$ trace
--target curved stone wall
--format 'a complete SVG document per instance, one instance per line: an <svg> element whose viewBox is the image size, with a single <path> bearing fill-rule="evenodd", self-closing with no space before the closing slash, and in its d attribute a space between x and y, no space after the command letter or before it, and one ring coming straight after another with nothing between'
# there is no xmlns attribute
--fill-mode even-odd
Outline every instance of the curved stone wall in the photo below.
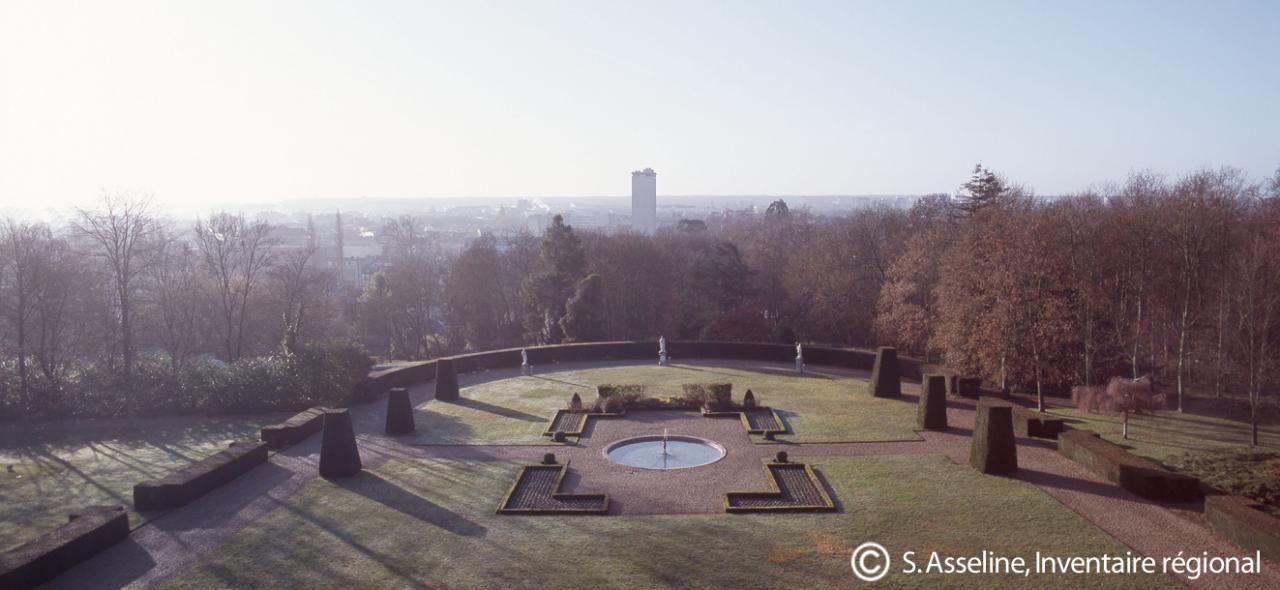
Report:
<svg viewBox="0 0 1280 590"><path fill-rule="evenodd" d="M657 360L658 345L656 341L611 341L526 347L530 362L534 367L566 362L621 360ZM667 346L670 357L678 362L688 359L719 359L752 360L789 363L794 360L795 346L786 344L704 341L668 341ZM370 372L368 380L360 385L353 394L351 403L361 403L377 399L393 387L406 387L415 383L434 380L436 360L401 363L386 369ZM875 361L875 352L861 349L806 346L804 352L806 363L870 371ZM520 347L459 355L452 357L456 372L465 373L504 368L518 368L521 362ZM920 380L922 371L922 360L899 356L900 373L904 379Z"/></svg>

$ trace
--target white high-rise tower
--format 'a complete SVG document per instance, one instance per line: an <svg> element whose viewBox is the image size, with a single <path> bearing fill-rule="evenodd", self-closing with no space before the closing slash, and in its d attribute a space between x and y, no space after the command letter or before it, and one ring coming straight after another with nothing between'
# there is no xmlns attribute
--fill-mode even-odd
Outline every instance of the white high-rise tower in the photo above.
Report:
<svg viewBox="0 0 1280 590"><path fill-rule="evenodd" d="M632 209L631 222L632 227L635 231L647 234L654 234L657 225L656 212L656 172L649 167L641 171L632 171L632 184L631 205Z"/></svg>

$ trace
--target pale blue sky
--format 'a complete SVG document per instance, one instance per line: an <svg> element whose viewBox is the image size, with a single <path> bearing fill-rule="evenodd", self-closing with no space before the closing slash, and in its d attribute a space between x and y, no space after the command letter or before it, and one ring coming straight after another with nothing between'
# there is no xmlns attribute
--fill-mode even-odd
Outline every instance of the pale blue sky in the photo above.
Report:
<svg viewBox="0 0 1280 590"><path fill-rule="evenodd" d="M1076 191L1145 168L1177 175L1200 166L1234 165L1258 177L1272 174L1280 158L1280 2L471 2L69 2L0 0L0 205L89 203L105 188L151 192L163 204L367 196L620 195L629 192L629 170L650 166L659 171L659 194L904 194L954 190L978 160L1045 195Z"/></svg>

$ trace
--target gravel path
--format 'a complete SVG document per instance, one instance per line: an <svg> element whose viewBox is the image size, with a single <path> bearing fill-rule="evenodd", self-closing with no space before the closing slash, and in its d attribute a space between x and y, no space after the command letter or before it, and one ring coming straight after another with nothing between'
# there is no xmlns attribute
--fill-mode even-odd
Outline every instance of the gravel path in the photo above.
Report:
<svg viewBox="0 0 1280 590"><path fill-rule="evenodd" d="M605 492L610 495L610 512L627 515L723 512L723 492L768 489L761 461L784 449L793 457L940 454L967 465L974 414L971 400L950 400L947 432L922 432L920 441L754 445L737 420L703 418L694 413L673 411L636 412L621 420L591 420L580 442L567 445L409 445L382 433L384 407L375 403L352 408L351 412L365 468L373 469L393 458L439 457L472 460L510 460L533 463L549 450L571 465L564 490L584 493ZM269 462L196 501L137 526L128 539L58 577L49 588L148 588L185 570L255 520L267 514L317 476L319 436L272 455ZM1208 530L1195 505L1173 506L1152 503L1111 484L1058 454L1054 442L1019 438L1019 471L1015 477L1033 484L1071 510L1141 554L1161 557L1178 555L1245 555L1245 551ZM695 469L658 472L626 467L607 461L601 449L621 438L658 433L664 427L672 433L706 437L725 446L727 455L717 463ZM1280 568L1267 562L1262 574L1246 576L1209 575L1189 584L1198 588L1280 588ZM461 386L518 376L516 369L460 376ZM430 399L429 382L410 390L415 406ZM619 365L611 362L569 363L557 368L578 370ZM919 384L903 383L904 403L915 403ZM707 361L724 366L785 366L781 364ZM866 378L866 372L821 368L823 372Z"/></svg>

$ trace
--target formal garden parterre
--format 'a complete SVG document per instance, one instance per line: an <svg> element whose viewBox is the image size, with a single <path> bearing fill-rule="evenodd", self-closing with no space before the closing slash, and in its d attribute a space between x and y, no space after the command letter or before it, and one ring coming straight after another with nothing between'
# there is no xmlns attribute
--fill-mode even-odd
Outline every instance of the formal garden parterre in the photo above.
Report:
<svg viewBox="0 0 1280 590"><path fill-rule="evenodd" d="M1054 415L1038 413L1006 400L959 398L961 376L938 373L893 353L805 349L807 365L787 363L783 346L673 343L671 366L630 358L637 344L601 344L602 361L588 361L590 346L529 349L538 369L516 372L508 364L520 351L484 353L375 373L356 393L366 401L346 409L314 408L263 429L261 444L234 446L138 489L172 489L180 507L156 514L132 535L148 554L182 565L127 577L125 585L187 587L364 586L539 587L562 582L610 587L826 587L848 583L848 551L863 540L876 540L892 550L936 550L957 556L987 549L1008 554L1155 552L1174 545L1152 533L1188 524L1184 514L1194 481L1108 447L1087 456L1074 449L1101 441ZM687 469L640 468L612 461L607 449L629 440L674 442L688 438L706 440L722 450L723 459ZM1206 502L1207 519L1178 540L1189 547L1222 550L1259 541L1258 528L1242 526L1240 502ZM172 541L149 533L167 520L206 526L197 556L165 557ZM85 583L113 567L116 545L57 579L60 584ZM232 523L203 522L199 511L244 496ZM1106 579L1108 588L1178 585L1168 577L1117 576ZM947 580L954 587L1007 586L1012 582L996 575ZM564 560L552 556L575 546L591 546L597 559ZM701 566L697 556L718 551L733 553L721 568ZM929 580L893 573L889 582L902 587L931 587ZM1030 441L1051 439L1066 428L1064 454ZM1041 578L1037 587L1074 587L1068 578ZM253 468L269 445L273 452L262 467ZM1219 579L1231 588L1246 580Z"/></svg>

